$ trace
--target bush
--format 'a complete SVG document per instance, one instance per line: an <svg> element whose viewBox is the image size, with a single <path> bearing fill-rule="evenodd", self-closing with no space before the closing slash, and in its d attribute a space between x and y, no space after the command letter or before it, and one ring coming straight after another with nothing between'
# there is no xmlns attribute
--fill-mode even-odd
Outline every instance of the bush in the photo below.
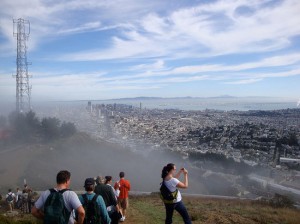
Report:
<svg viewBox="0 0 300 224"><path fill-rule="evenodd" d="M67 137L71 136L77 132L76 128L74 124L75 123L67 122L63 122L60 128L60 132L62 137Z"/></svg>
<svg viewBox="0 0 300 224"><path fill-rule="evenodd" d="M280 207L292 208L294 205L294 203L289 197L275 193L274 197L271 200L270 198L269 204L273 207L279 208Z"/></svg>
<svg viewBox="0 0 300 224"><path fill-rule="evenodd" d="M47 118L43 118L42 122L41 123L42 130L43 132L43 136L45 140L52 140L59 137L60 135L60 120L56 118L52 118L51 117Z"/></svg>
<svg viewBox="0 0 300 224"><path fill-rule="evenodd" d="M30 142L35 141L41 139L48 140L52 140L56 139L60 137L69 137L77 132L76 128L74 124L70 122L64 122L60 125L61 121L57 118L53 117L43 118L41 122L36 116L36 115L32 110L27 113L20 113L14 112L9 115L9 121L10 127L14 130L13 137L14 137L23 142L25 141ZM6 124L5 119L0 116L0 125Z"/></svg>

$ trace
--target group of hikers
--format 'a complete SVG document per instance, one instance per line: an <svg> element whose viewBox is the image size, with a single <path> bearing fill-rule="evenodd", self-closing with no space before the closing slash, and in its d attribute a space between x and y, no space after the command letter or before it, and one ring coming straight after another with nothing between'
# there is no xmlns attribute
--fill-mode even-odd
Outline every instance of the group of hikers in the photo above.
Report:
<svg viewBox="0 0 300 224"><path fill-rule="evenodd" d="M16 193L14 193L13 194L12 189L9 189L7 195L6 193L5 199L7 203L9 212L11 212L16 208L21 210L23 214L24 213L31 213L31 209L34 203L34 195L33 191L29 188L27 184L26 185L25 183L24 188L22 191L18 188L16 189Z"/></svg>
<svg viewBox="0 0 300 224"><path fill-rule="evenodd" d="M131 187L129 181L125 179L125 173L121 171L119 175L120 180L115 183L114 187L111 185L112 181L112 177L107 175L103 181L101 177L93 178L87 178L84 183L85 194L79 195L69 189L71 180L71 173L66 170L58 172L56 179L57 184L55 188L47 190L42 193L32 209L32 215L40 219L43 219L45 224L62 223L79 223L77 224L87 223L91 224L95 223L110 224L119 223L119 221L125 221L126 215L126 211L128 207L128 193Z"/></svg>
<svg viewBox="0 0 300 224"><path fill-rule="evenodd" d="M39 219L43 219L45 224L91 224L95 223L104 224L113 224L125 221L126 215L126 211L128 207L128 194L131 187L129 181L125 179L125 173L120 171L119 175L120 179L112 187L112 176L105 176L104 180L100 177L94 178L87 178L84 182L85 193L80 195L69 189L71 180L71 173L66 170L61 170L56 177L56 187L43 192L35 203L31 210L32 215ZM181 168L177 173L175 164L170 163L163 167L161 175L162 181L160 189L160 195L165 205L166 215L165 224L171 224L175 209L181 216L185 224L192 224L191 219L183 202L181 194L178 188L188 188L188 172L185 168ZM183 182L177 180L183 173Z"/></svg>

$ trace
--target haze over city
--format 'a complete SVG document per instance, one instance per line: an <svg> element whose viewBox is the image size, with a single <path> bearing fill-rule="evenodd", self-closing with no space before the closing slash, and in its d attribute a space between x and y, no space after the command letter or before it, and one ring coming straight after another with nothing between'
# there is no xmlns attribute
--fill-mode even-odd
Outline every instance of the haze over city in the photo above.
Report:
<svg viewBox="0 0 300 224"><path fill-rule="evenodd" d="M32 101L55 100L67 100L106 99L143 96L154 97L179 97L183 96L202 97L209 97L222 95L282 97L291 98L296 102L300 97L299 87L300 79L300 56L299 49L300 35L299 16L300 2L296 0L241 1L229 0L210 1L156 0L150 1L142 0L138 1L130 0L102 1L94 0L52 1L30 0L26 1L14 0L2 0L0 11L0 101L15 102L15 80L11 75L16 73L16 40L13 36L13 19L23 18L30 21L30 33L27 45L27 58L33 65L29 66L30 82L32 86Z"/></svg>

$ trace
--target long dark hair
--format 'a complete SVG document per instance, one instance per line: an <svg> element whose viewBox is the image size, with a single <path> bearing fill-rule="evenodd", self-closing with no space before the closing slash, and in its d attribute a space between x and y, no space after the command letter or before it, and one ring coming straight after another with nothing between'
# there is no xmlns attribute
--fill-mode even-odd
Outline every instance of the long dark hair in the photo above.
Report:
<svg viewBox="0 0 300 224"><path fill-rule="evenodd" d="M163 167L161 177L162 178L164 179L173 168L174 170L175 164L171 163L167 164L167 165Z"/></svg>

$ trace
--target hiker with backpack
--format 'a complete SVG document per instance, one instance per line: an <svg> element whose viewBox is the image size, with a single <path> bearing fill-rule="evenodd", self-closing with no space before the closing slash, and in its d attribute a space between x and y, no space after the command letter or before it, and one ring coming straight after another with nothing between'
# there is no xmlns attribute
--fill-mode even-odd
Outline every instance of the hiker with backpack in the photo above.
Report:
<svg viewBox="0 0 300 224"><path fill-rule="evenodd" d="M15 209L14 208L15 194L13 193L11 189L9 189L8 192L8 194L6 194L6 201L8 205L9 211L10 212L11 212Z"/></svg>
<svg viewBox="0 0 300 224"><path fill-rule="evenodd" d="M180 192L178 188L186 189L188 186L188 172L185 168L181 168L180 171L176 173L176 167L174 164L170 163L171 164L167 164L167 166L163 167L163 168L161 176L163 180L160 187L161 197L164 203L166 211L166 215L165 224L171 224L174 210L175 210L181 215L183 219L185 224L190 224L192 223L187 211L182 201L182 197ZM184 176L184 182L180 182L177 178L179 178L182 173Z"/></svg>
<svg viewBox="0 0 300 224"><path fill-rule="evenodd" d="M43 219L45 224L68 224L72 210L76 210L78 215L78 219L77 224L83 224L85 213L84 209L81 203L78 198L77 194L69 189L70 185L70 180L71 174L68 170L63 170L58 173L56 177L56 183L57 183L56 187L48 190L44 191L36 202L32 209L32 215L39 219Z"/></svg>
<svg viewBox="0 0 300 224"><path fill-rule="evenodd" d="M86 193L79 196L79 199L82 204L85 211L85 218L83 223L86 224L110 224L111 220L106 209L106 206L102 196L94 193L95 187L95 182L93 178L87 178L85 181L84 186Z"/></svg>

